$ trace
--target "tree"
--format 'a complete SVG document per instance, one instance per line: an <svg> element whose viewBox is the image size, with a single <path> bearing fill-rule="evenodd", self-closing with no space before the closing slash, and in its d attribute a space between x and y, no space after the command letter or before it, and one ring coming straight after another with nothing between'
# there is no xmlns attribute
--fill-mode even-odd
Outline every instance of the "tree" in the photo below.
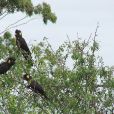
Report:
<svg viewBox="0 0 114 114"><path fill-rule="evenodd" d="M21 12L26 14L26 16L21 19L17 20L15 23L13 23L7 27L6 28L6 29L1 32L0 33L1 34L7 31L12 28L14 28L21 25L25 24L33 19L30 19L30 20L20 24L18 23L20 22L28 17L31 17L35 15L41 15L43 19L43 21L46 25L48 21L52 21L50 22L55 23L57 19L56 15L51 11L51 9L50 5L44 2L41 4L39 4L35 6L33 6L33 2L32 4L31 0L1 0L0 3L0 20L5 19L3 18L10 14L13 14L17 12Z"/></svg>
<svg viewBox="0 0 114 114"><path fill-rule="evenodd" d="M113 111L113 102L114 97L113 93L114 83L113 72L110 67L104 65L102 58L98 56L96 56L96 52L99 50L99 46L95 39L96 35L96 31L93 40L89 38L87 41L78 39L72 42L68 40L63 44L55 51L54 51L46 38L43 39L43 41L31 47L31 51L34 57L34 66L30 67L21 54L18 50L16 46L15 42L10 33L6 32L0 39L0 58L5 58L10 55L15 56L16 60L16 63L11 69L8 73L0 76L0 103L1 101L0 108L0 113L6 113L17 114L24 113L31 114L36 114L40 113L47 114L53 113L54 114L101 114L106 111ZM31 74L32 78L38 82L43 86L46 93L49 99L47 100L43 98L39 95L27 89L25 84L22 78L22 74L26 72ZM67 65L67 61L71 61L73 65L69 66Z"/></svg>
<svg viewBox="0 0 114 114"><path fill-rule="evenodd" d="M69 40L65 42L55 51L53 49L47 38L44 38L42 42L32 46L30 50L31 50L34 63L35 64L31 67L28 62L26 62L16 45L15 40L9 32L5 32L4 35L0 37L0 54L1 62L7 58L8 56L12 56L16 58L16 63L12 67L6 74L0 75L0 114L21 114L25 113L30 114L41 114L39 113L47 114L51 114L49 113L56 114L98 114L107 113L107 111L111 111L113 114L113 106L114 100L113 102L114 97L113 92L114 85L113 70L108 66L104 66L103 59L96 54L99 49L99 45L96 40L97 33L97 29L96 29L94 37L90 37L87 41L78 39L72 42ZM26 13L26 15L31 16L35 14L42 14L44 22L47 23L47 20L50 20L55 23L56 17L52 12L48 4L44 3L37 6L33 6L31 1L25 0L4 0L0 2L1 10L0 8L1 18L10 13L15 13L16 11L20 11ZM23 81L22 77L24 73L30 74L34 80L41 84L45 91L49 99L47 100L42 98L40 94L37 94L32 91L27 89L27 85ZM67 61L71 61L71 66L67 65ZM13 25L18 23L18 21L13 24Z"/></svg>

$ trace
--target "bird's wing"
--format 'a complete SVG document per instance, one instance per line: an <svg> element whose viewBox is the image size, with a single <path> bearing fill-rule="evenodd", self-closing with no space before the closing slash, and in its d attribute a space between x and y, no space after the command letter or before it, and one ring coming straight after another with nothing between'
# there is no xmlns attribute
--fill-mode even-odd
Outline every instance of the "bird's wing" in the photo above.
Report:
<svg viewBox="0 0 114 114"><path fill-rule="evenodd" d="M42 86L34 80L32 80L30 86L31 84L31 89L36 93L41 93L39 94L43 95L47 100L48 98Z"/></svg>
<svg viewBox="0 0 114 114"><path fill-rule="evenodd" d="M30 86L31 84L31 87L33 90L42 91L43 89L41 85L34 80L32 80Z"/></svg>
<svg viewBox="0 0 114 114"><path fill-rule="evenodd" d="M6 62L4 62L0 64L0 74L1 74L5 73L8 69L8 66Z"/></svg>
<svg viewBox="0 0 114 114"><path fill-rule="evenodd" d="M31 52L30 51L26 42L24 38L20 38L22 39L19 39L20 47L21 48L27 52Z"/></svg>

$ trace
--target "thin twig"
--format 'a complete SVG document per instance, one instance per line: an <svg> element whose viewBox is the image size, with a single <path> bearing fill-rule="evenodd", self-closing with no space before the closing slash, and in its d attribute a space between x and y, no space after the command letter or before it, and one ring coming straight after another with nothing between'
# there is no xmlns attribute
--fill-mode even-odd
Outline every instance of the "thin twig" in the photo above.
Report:
<svg viewBox="0 0 114 114"><path fill-rule="evenodd" d="M97 37L97 32L99 27L98 23L97 25L94 36L93 43L94 45L95 41L96 37ZM93 46L92 56L93 55L94 57L95 47L96 46Z"/></svg>
<svg viewBox="0 0 114 114"><path fill-rule="evenodd" d="M54 50L52 48L46 37L43 38L46 38L45 40L48 45L54 54L55 54Z"/></svg>
<svg viewBox="0 0 114 114"><path fill-rule="evenodd" d="M7 12L8 11L4 11L4 12L0 14L0 16L1 16Z"/></svg>
<svg viewBox="0 0 114 114"><path fill-rule="evenodd" d="M8 30L16 27L21 26L28 23L33 20L37 19L38 18L33 18L23 23L13 26L9 28L8 29Z"/></svg>
<svg viewBox="0 0 114 114"><path fill-rule="evenodd" d="M92 34L93 33L91 33L87 41L87 45L88 44L91 38Z"/></svg>
<svg viewBox="0 0 114 114"><path fill-rule="evenodd" d="M95 31L94 40L94 42L97 35L97 32L99 27L99 23L98 23Z"/></svg>
<svg viewBox="0 0 114 114"><path fill-rule="evenodd" d="M1 20L9 14L7 12L5 15L0 18L0 20Z"/></svg>
<svg viewBox="0 0 114 114"><path fill-rule="evenodd" d="M67 33L67 38L69 42L70 46L71 44L70 39Z"/></svg>
<svg viewBox="0 0 114 114"><path fill-rule="evenodd" d="M2 34L7 31L11 29L16 28L16 27L24 25L28 23L33 20L37 19L38 18L33 18L31 19L26 22L13 26L10 27L5 29L4 31L0 32L0 34Z"/></svg>
<svg viewBox="0 0 114 114"><path fill-rule="evenodd" d="M22 18L11 24L7 27L5 28L7 29L11 26L12 26L18 23L28 17L29 16L26 16Z"/></svg>

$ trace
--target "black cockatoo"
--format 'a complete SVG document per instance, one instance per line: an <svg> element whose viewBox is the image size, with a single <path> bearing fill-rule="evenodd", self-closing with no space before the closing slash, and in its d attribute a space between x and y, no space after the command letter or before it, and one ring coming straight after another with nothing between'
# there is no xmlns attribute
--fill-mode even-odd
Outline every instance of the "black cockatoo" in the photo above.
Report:
<svg viewBox="0 0 114 114"><path fill-rule="evenodd" d="M16 30L15 32L16 42L17 47L20 49L22 54L23 54L24 58L30 62L31 62L31 65L33 65L32 56L31 58L31 53L25 40L22 36L22 34L20 30Z"/></svg>
<svg viewBox="0 0 114 114"><path fill-rule="evenodd" d="M39 93L45 97L47 100L48 98L43 88L39 83L34 80L32 80L32 77L30 75L26 74L24 76L23 74L23 79L27 81L29 85L26 87L28 88L35 92L35 93Z"/></svg>
<svg viewBox="0 0 114 114"><path fill-rule="evenodd" d="M11 57L9 57L9 59L8 57L6 61L1 63L0 66L0 74L5 74L15 63L15 58Z"/></svg>

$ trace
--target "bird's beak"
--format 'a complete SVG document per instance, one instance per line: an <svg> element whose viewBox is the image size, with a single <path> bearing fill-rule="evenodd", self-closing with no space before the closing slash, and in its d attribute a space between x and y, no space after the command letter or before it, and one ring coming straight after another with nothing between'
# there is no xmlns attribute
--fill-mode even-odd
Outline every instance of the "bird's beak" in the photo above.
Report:
<svg viewBox="0 0 114 114"><path fill-rule="evenodd" d="M18 34L22 36L22 33L21 32Z"/></svg>
<svg viewBox="0 0 114 114"><path fill-rule="evenodd" d="M28 74L27 76L28 80L30 78Z"/></svg>
<svg viewBox="0 0 114 114"><path fill-rule="evenodd" d="M11 62L11 60L8 60L9 65Z"/></svg>

